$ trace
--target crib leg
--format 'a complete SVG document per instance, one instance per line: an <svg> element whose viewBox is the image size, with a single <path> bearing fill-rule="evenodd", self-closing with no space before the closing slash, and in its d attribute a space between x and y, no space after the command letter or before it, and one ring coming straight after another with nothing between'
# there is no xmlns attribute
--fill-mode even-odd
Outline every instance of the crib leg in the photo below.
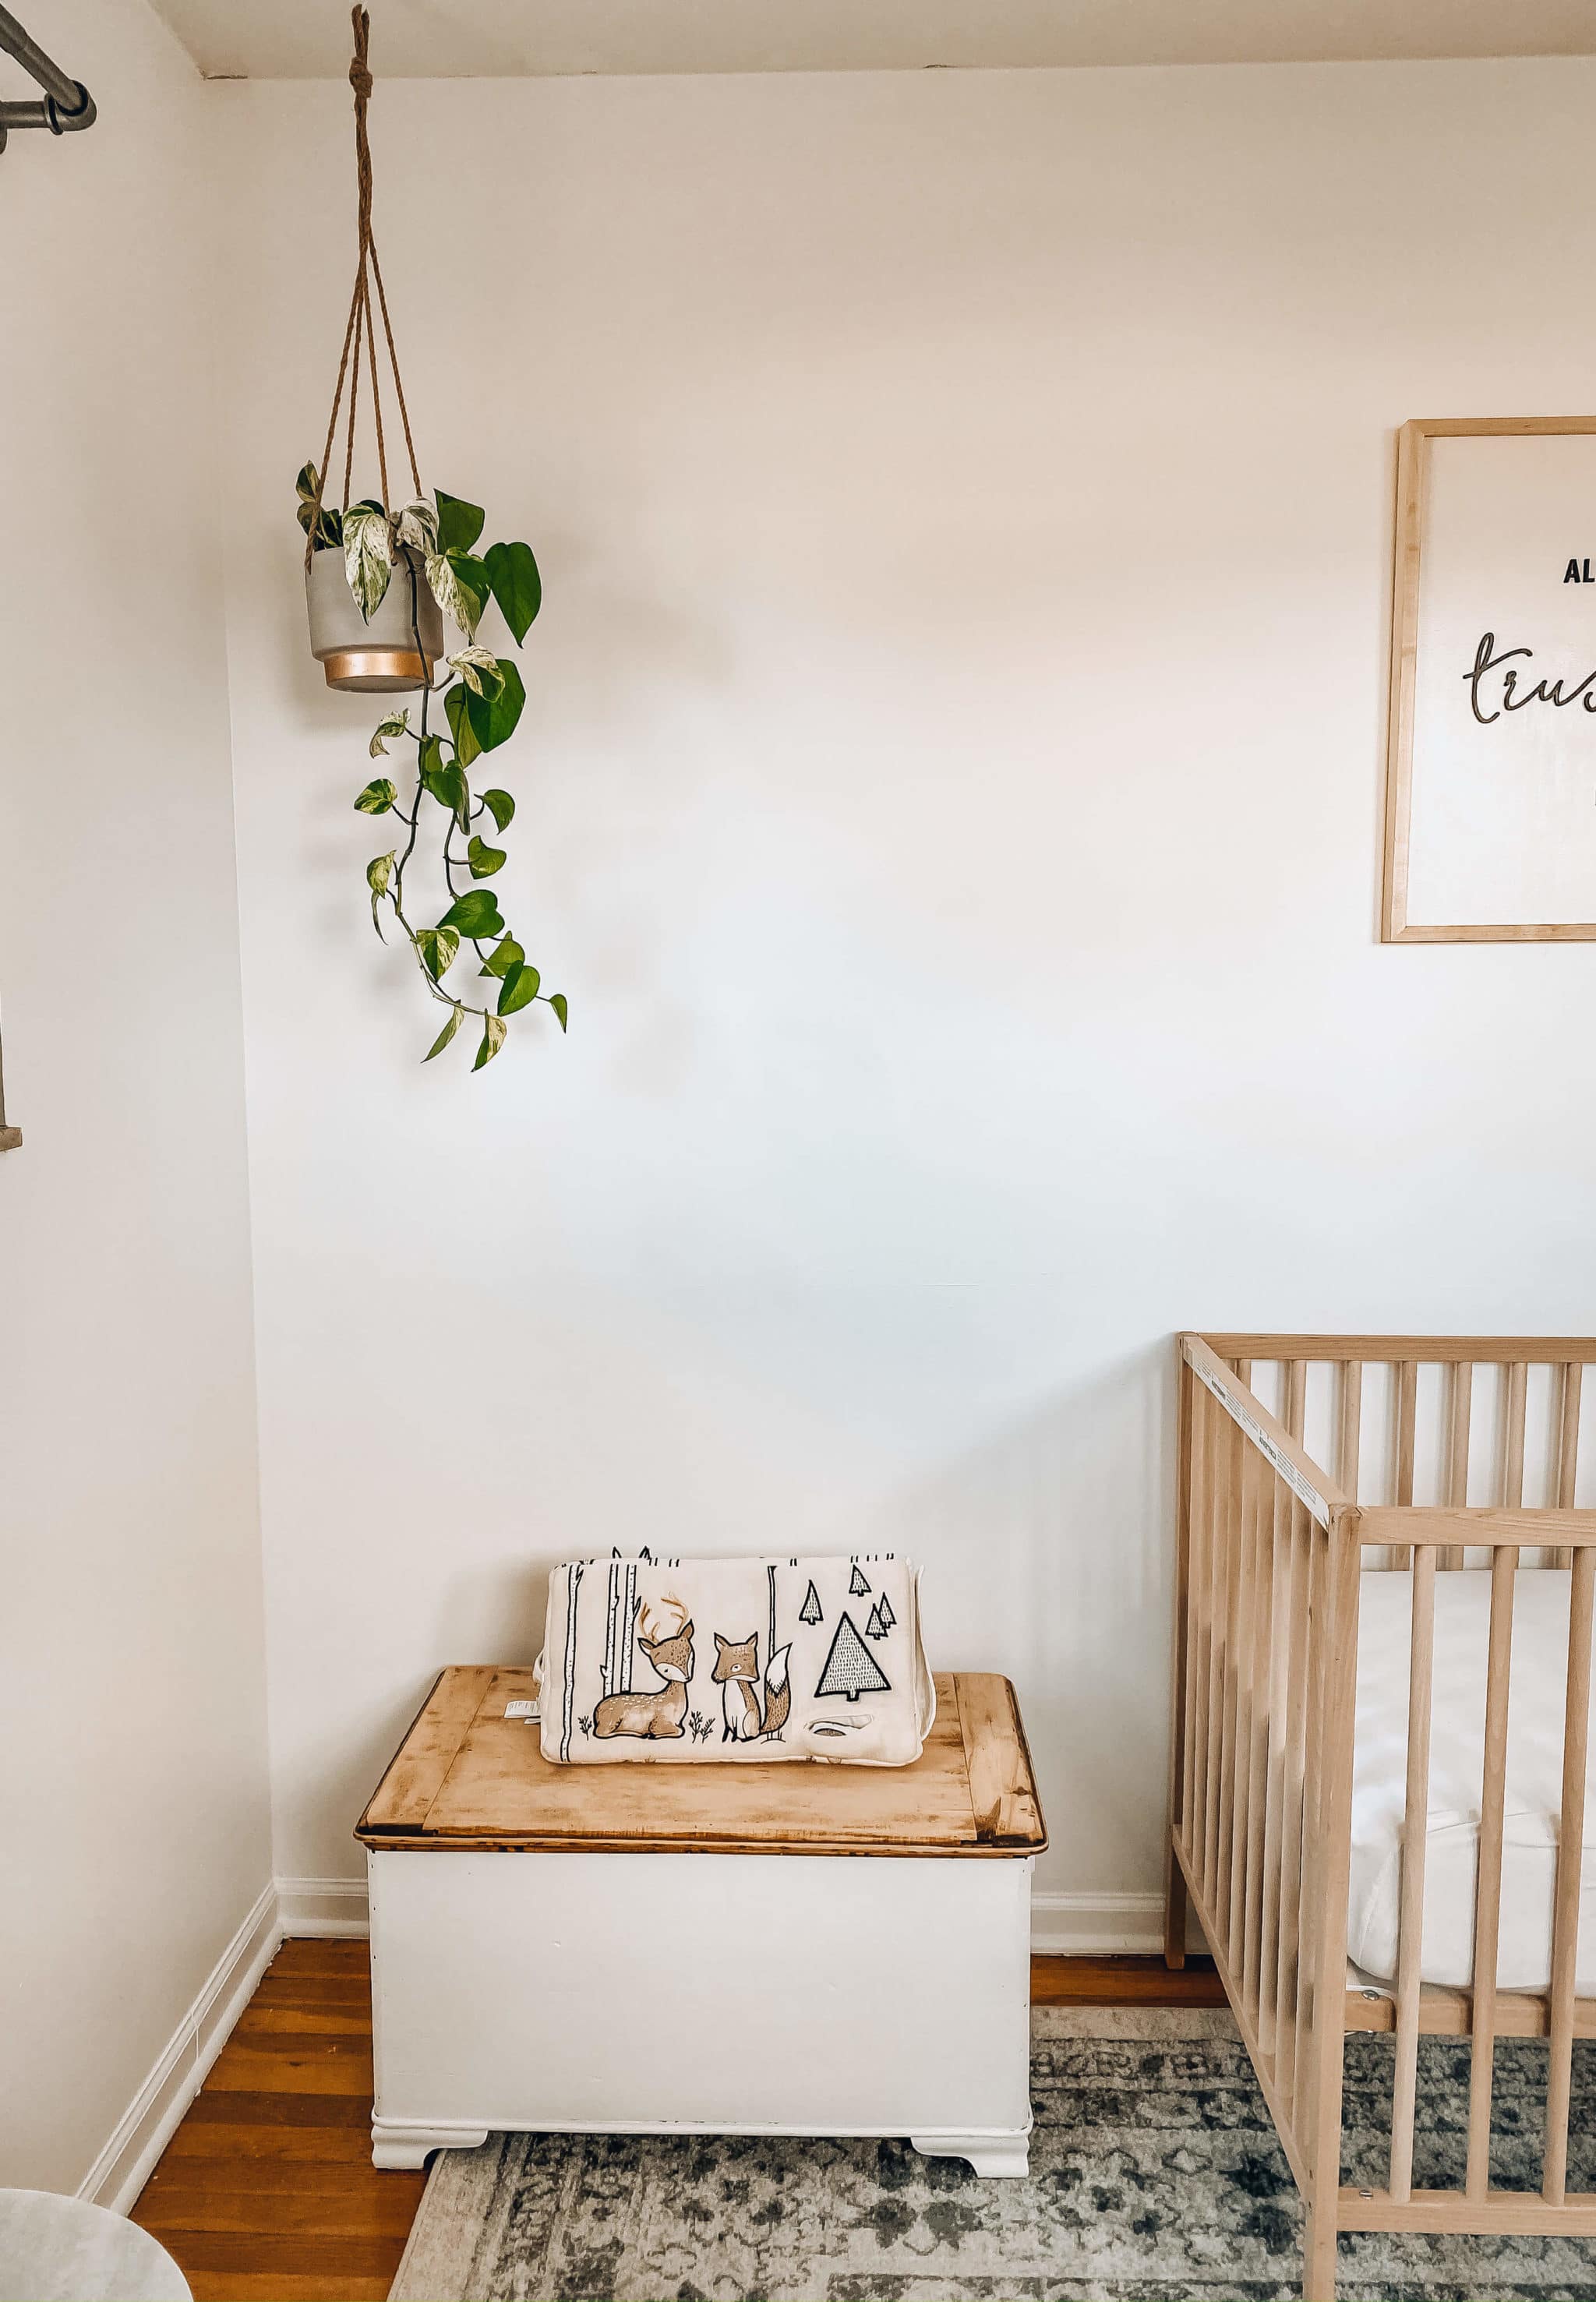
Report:
<svg viewBox="0 0 1596 2302"><path fill-rule="evenodd" d="M1184 1875L1172 1851L1166 1856L1166 1884L1163 1955L1166 1968L1175 1970L1182 1969L1185 1964L1188 1901Z"/></svg>
<svg viewBox="0 0 1596 2302"><path fill-rule="evenodd" d="M1334 2302L1337 2274L1337 2229L1333 2198L1324 2209L1308 2208L1304 2238L1304 2302Z"/></svg>

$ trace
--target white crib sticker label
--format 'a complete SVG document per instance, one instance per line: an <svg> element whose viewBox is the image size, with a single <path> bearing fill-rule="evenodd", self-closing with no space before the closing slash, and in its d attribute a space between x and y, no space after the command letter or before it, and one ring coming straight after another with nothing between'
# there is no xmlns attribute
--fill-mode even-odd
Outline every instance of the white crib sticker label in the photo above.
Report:
<svg viewBox="0 0 1596 2302"><path fill-rule="evenodd" d="M1193 1365L1193 1372L1246 1433L1321 1525L1328 1528L1330 1522L1329 1508L1313 1485L1274 1442L1227 1387L1200 1366Z"/></svg>
<svg viewBox="0 0 1596 2302"><path fill-rule="evenodd" d="M515 1700L507 1703L503 1715L508 1719L538 1721L542 1718L538 1701L526 1700Z"/></svg>

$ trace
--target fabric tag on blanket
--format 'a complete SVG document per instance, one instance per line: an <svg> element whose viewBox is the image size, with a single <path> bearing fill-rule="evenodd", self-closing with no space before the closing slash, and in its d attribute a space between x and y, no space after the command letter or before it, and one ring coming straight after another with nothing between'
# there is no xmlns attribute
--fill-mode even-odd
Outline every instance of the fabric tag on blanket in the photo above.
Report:
<svg viewBox="0 0 1596 2302"><path fill-rule="evenodd" d="M788 1559L656 1559L641 1557L564 1563L551 1571L544 1651L538 1663L543 1756L556 1763L810 1760L889 1766L918 1759L935 1715L935 1694L920 1642L918 1569L893 1554Z"/></svg>

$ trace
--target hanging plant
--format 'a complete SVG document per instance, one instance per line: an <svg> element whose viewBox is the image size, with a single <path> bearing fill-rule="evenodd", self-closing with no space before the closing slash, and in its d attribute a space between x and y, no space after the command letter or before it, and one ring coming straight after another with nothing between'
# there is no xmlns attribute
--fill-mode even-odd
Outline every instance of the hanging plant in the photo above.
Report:
<svg viewBox="0 0 1596 2302"><path fill-rule="evenodd" d="M476 790L470 777L475 763L513 736L526 701L516 663L477 641L489 604L496 604L518 650L542 603L536 558L525 542L496 542L479 553L484 511L441 491L423 493L371 223L372 174L365 115L373 84L367 65L369 15L357 5L352 13L359 227L358 265L322 462L304 465L297 480L312 649L331 686L357 693L420 691L416 723L408 705L387 712L370 740L371 758L387 757L390 742L415 744L414 779L378 776L354 800L360 813L397 816L408 835L365 869L374 926L384 942L384 916L406 936L431 998L449 1012L424 1061L442 1053L469 1016L483 1027L473 1069L482 1069L502 1047L511 1016L542 1000L566 1029L568 1011L564 995L542 991L541 975L507 925L489 881L508 860L498 842L516 813L513 797L496 785ZM415 495L396 510L390 493L372 297L374 285ZM430 826L449 902L437 920L424 925L407 910L406 872L416 857L424 824ZM357 410L363 362L368 372L381 497L351 500ZM494 991L475 1002L445 982L468 945ZM325 479L349 382L342 506L325 501ZM428 724L433 693L441 693L448 735ZM445 618L462 634L459 651L443 656ZM449 676L434 678L441 658Z"/></svg>

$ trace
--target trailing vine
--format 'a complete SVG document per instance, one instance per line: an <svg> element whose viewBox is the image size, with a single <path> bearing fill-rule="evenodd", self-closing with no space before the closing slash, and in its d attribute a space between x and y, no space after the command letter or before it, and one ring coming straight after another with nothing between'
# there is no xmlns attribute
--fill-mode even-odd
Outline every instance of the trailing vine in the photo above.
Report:
<svg viewBox="0 0 1596 2302"><path fill-rule="evenodd" d="M415 744L414 778L403 793L391 775L375 777L355 798L354 808L366 816L397 816L408 835L365 867L374 927L382 942L384 911L407 939L430 996L450 1012L423 1061L430 1061L449 1045L469 1015L483 1026L473 1068L481 1070L504 1046L510 1017L540 1001L550 1005L563 1033L568 1021L565 995L542 991L541 976L502 916L491 880L508 861L500 841L515 815L515 799L498 785L475 788L470 773L476 761L510 740L525 708L525 687L514 661L476 643L476 632L491 599L496 602L518 649L541 606L541 581L533 555L525 542L496 543L476 555L485 516L481 508L437 491L434 502L420 497L394 516L372 500L338 510L323 505L315 466L307 464L298 476L299 517L315 550L342 550L350 590L368 620L395 579L411 586L411 621L420 654L419 587L423 581L466 639L463 649L445 660L453 678L438 690L423 686L416 725L408 706L386 713L371 738L370 756L385 759L390 743ZM443 816L439 853L450 903L436 920L418 925L406 909L406 878L433 803ZM444 983L466 945L480 962L478 979L498 984L478 1004ZM433 693L441 693L448 735L429 725Z"/></svg>

